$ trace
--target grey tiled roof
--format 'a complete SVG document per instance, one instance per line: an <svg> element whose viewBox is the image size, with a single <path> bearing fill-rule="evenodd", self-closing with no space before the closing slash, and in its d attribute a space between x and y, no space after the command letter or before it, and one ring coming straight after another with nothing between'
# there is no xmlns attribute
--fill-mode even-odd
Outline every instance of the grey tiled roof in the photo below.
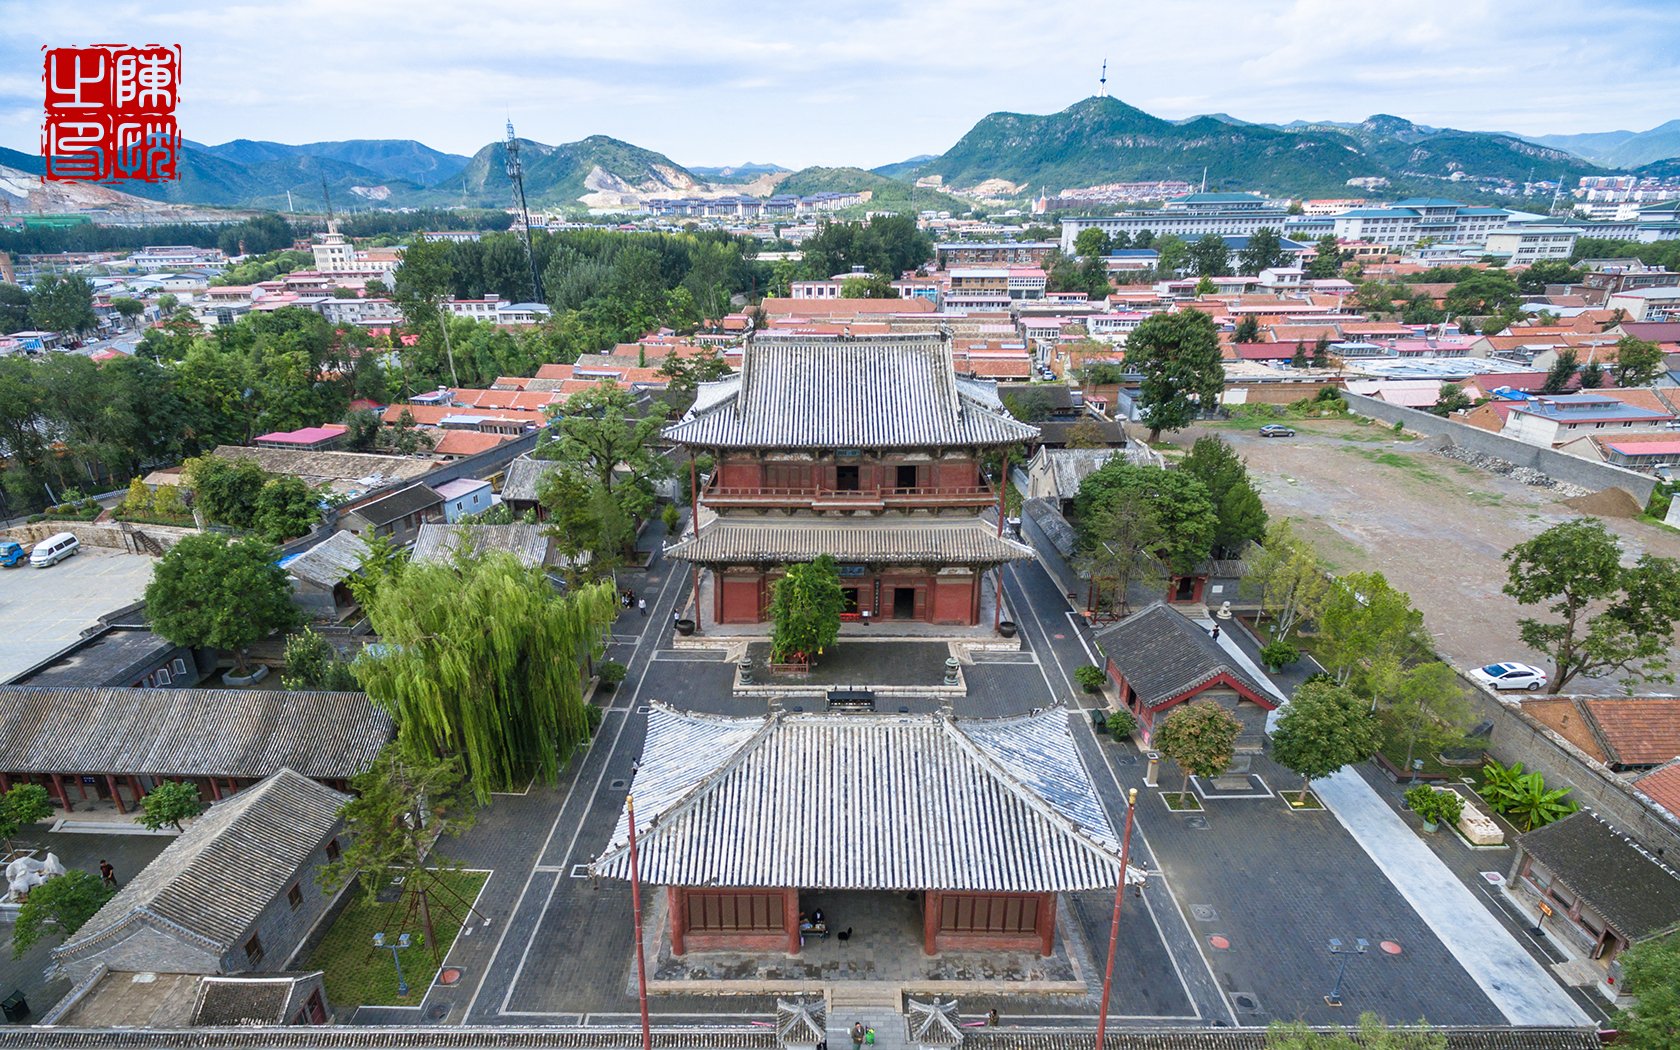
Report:
<svg viewBox="0 0 1680 1050"><path fill-rule="evenodd" d="M193 1016L194 1026L222 1026L275 1025L287 1023L294 1014L293 1006L301 987L311 987L319 971L309 973L280 973L259 975L207 976L200 981Z"/></svg>
<svg viewBox="0 0 1680 1050"><path fill-rule="evenodd" d="M955 1046L963 1042L964 1034L957 1012L956 1000L942 1001L937 997L928 1003L912 999L908 1000L906 1014L911 1041L918 1046Z"/></svg>
<svg viewBox="0 0 1680 1050"><path fill-rule="evenodd" d="M1632 841L1591 813L1583 811L1520 836L1519 845L1554 874L1556 879L1591 905L1619 933L1631 940L1646 939L1680 927L1680 877Z"/></svg>
<svg viewBox="0 0 1680 1050"><path fill-rule="evenodd" d="M810 1000L776 1000L776 1030L781 1043L785 1045L807 1043L821 1043L826 1037L826 1008L823 1000L819 998Z"/></svg>
<svg viewBox="0 0 1680 1050"><path fill-rule="evenodd" d="M776 714L767 719L696 715L654 705L634 785L640 876L647 884L894 890L946 889L1042 892L1113 886L1119 870L1118 842L1073 742L1066 709L1058 707L1010 719L957 721L941 715ZM612 837L591 871L614 878L628 878L628 823L622 813Z"/></svg>
<svg viewBox="0 0 1680 1050"><path fill-rule="evenodd" d="M1278 702L1273 693L1256 682L1204 629L1164 602L1158 601L1124 619L1094 633L1093 637L1102 653L1117 666L1146 708L1164 702L1226 674L1272 707Z"/></svg>
<svg viewBox="0 0 1680 1050"><path fill-rule="evenodd" d="M857 520L781 517L760 519L719 518L702 527L699 537L689 536L667 550L671 557L704 564L733 563L775 564L810 561L825 553L842 562L911 564L928 563L988 565L1033 558L1032 548L996 533L996 527L977 518L908 520L901 518Z"/></svg>
<svg viewBox="0 0 1680 1050"><path fill-rule="evenodd" d="M358 571L369 552L368 544L353 532L336 532L284 565L287 572L303 581L327 588L335 586Z"/></svg>
<svg viewBox="0 0 1680 1050"><path fill-rule="evenodd" d="M464 541L468 549L476 553L499 551L512 554L526 567L543 567L547 561L550 543L543 526L532 524L478 525L452 525L429 523L421 526L412 553L412 560L418 562L448 562Z"/></svg>
<svg viewBox="0 0 1680 1050"><path fill-rule="evenodd" d="M442 501L436 492L425 484L414 484L395 492L344 510L348 514L354 514L375 525L382 525L428 509L440 505Z"/></svg>
<svg viewBox="0 0 1680 1050"><path fill-rule="evenodd" d="M141 688L55 689L0 686L0 771L12 773L109 773L158 776L262 778L286 768L320 779L348 779L365 770L393 733L392 721L362 693L254 690L145 689Z"/></svg>
<svg viewBox="0 0 1680 1050"><path fill-rule="evenodd" d="M338 811L350 797L291 770L284 770L210 808L143 870L128 881L80 930L52 954L59 963L96 954L104 946L140 925L149 925L187 936L221 954L233 949L261 913L302 876L310 859L340 827Z"/></svg>
<svg viewBox="0 0 1680 1050"><path fill-rule="evenodd" d="M1039 429L1014 420L998 403L993 385L957 379L948 344L938 335L835 339L758 337L746 349L741 373L704 386L687 418L665 429L665 436L676 443L718 448L874 448L996 446L1034 439Z"/></svg>
<svg viewBox="0 0 1680 1050"><path fill-rule="evenodd" d="M549 460L540 460L527 456L520 456L509 463L506 469L501 494L506 501L534 502L538 500L538 483L543 474L558 468L559 463Z"/></svg>
<svg viewBox="0 0 1680 1050"><path fill-rule="evenodd" d="M1037 454L1043 457L1054 491L1063 498L1071 498L1076 495L1083 480L1121 452L1115 449L1053 449L1046 446Z"/></svg>

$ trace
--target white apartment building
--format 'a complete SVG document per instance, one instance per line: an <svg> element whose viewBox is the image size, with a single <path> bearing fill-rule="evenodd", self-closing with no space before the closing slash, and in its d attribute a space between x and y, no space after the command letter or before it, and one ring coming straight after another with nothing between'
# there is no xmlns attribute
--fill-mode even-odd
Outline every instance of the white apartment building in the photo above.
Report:
<svg viewBox="0 0 1680 1050"><path fill-rule="evenodd" d="M1488 233L1484 254L1502 257L1512 264L1529 264L1540 260L1557 259L1567 260L1571 255L1580 231L1573 227L1535 224L1510 226Z"/></svg>
<svg viewBox="0 0 1680 1050"><path fill-rule="evenodd" d="M1491 231L1505 227L1511 214L1504 209L1467 206L1456 201L1428 198L1410 198L1386 207L1353 209L1331 217L1333 235L1340 240L1368 242L1395 249L1411 248L1426 237L1444 243L1481 243Z"/></svg>

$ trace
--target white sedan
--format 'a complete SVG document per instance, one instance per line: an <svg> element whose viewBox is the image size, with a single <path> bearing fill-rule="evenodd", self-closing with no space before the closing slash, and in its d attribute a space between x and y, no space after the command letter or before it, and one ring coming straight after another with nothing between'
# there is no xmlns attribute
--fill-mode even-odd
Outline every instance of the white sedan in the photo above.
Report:
<svg viewBox="0 0 1680 1050"><path fill-rule="evenodd" d="M1480 683L1498 690L1510 690L1517 689L1535 691L1544 687L1549 682L1546 672L1533 666L1517 662L1506 662L1487 665L1471 671L1471 677Z"/></svg>

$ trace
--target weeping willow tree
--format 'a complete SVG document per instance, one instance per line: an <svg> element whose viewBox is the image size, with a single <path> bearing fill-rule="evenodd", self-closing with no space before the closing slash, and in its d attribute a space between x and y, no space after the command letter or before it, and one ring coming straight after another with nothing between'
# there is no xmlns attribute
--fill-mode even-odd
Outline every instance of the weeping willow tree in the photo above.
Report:
<svg viewBox="0 0 1680 1050"><path fill-rule="evenodd" d="M460 756L479 802L487 803L491 792L516 788L536 776L553 783L564 759L590 733L582 691L588 658L601 655L606 632L618 610L611 583L587 585L561 598L540 571L525 568L504 552L492 552L443 564L408 564L401 573L386 576L365 600L366 611L383 644L364 651L354 668L366 692L396 721L401 747L416 755Z"/></svg>

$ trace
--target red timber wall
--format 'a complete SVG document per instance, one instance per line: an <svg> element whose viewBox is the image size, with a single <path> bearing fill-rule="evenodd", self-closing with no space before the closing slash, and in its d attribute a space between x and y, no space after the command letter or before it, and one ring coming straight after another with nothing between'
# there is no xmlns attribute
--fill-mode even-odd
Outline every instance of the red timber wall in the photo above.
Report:
<svg viewBox="0 0 1680 1050"><path fill-rule="evenodd" d="M831 459L817 461L765 462L750 458L728 458L716 465L714 484L717 488L751 490L804 490L833 489L837 487L837 463ZM916 471L915 489L965 491L981 484L977 462L971 459L926 461L857 459L846 461L843 465L857 467L859 490L899 488L898 466L914 467Z"/></svg>
<svg viewBox="0 0 1680 1050"><path fill-rule="evenodd" d="M903 589L912 592L910 620L949 625L974 625L980 621L980 571L946 575L923 570L914 572L889 572L842 577L841 587L858 591L858 611L868 610L873 623L895 620L895 593ZM728 624L747 624L765 621L771 594L771 584L778 573L720 570L714 576L713 622Z"/></svg>
<svg viewBox="0 0 1680 1050"><path fill-rule="evenodd" d="M799 949L798 891L794 889L747 890L674 887L667 888L673 954L680 955L690 951L775 951L797 953Z"/></svg>
<svg viewBox="0 0 1680 1050"><path fill-rule="evenodd" d="M929 891L923 894L924 952L932 954L942 951L1036 951L1044 957L1053 953L1057 903L1056 893L1004 893Z"/></svg>

